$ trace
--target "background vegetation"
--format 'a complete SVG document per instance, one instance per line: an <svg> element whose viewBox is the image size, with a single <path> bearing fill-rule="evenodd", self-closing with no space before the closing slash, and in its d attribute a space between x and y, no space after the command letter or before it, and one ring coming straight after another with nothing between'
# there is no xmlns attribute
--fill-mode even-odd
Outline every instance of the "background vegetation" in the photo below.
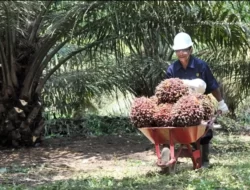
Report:
<svg viewBox="0 0 250 190"><path fill-rule="evenodd" d="M167 66L173 62L176 58L172 49L173 39L178 32L184 31L190 34L194 42L194 54L208 62L221 85L223 96L230 109L230 114L217 120L227 132L227 134L250 130L250 105L249 101L250 75L249 39L250 34L249 25L250 18L249 13L250 5L249 1L176 1L172 2L164 1L54 1L0 1L0 13L1 17L0 26L0 92L0 112L1 116L0 139L2 145L11 145L16 147L24 145L34 145L40 142L45 137L81 135L94 136L106 134L134 133L136 131L129 121L130 104L134 97L145 96L151 96L157 84L164 79ZM187 189L213 189L223 187L227 189L243 189L249 186L249 171L242 168L249 168L249 164L243 159L250 155L245 150L238 154L244 163L239 163L234 167L232 162L236 157L226 159L230 166L213 170L201 174L206 180L198 179L197 173L188 172L169 178L169 186L163 185L162 188L174 187L173 181L180 188L189 183ZM154 174L150 179L144 176L135 180L130 178L118 181L108 177L92 178L58 183L54 186L45 186L40 188L54 189L81 188L85 186L91 188L115 187L116 188L140 189L139 186L157 188L166 179ZM226 173L228 179L221 178ZM230 141L229 147L236 142ZM222 159L218 154L217 160Z"/></svg>
<svg viewBox="0 0 250 190"><path fill-rule="evenodd" d="M104 46L102 42L95 51L99 56L91 56L92 50L71 59L56 71L47 83L43 93L44 102L46 106L45 116L49 118L84 118L86 114L129 116L129 106L132 99L137 96L151 96L154 92L155 87L165 76L165 70L176 58L171 48L174 35L181 31L189 32L195 44L194 54L208 62L221 85L223 96L231 110L230 119L238 117L237 110L241 110L240 104L249 96L249 53L249 17L247 13L249 2L205 2L187 1L180 3L158 2L104 3L102 9L110 10L104 14L96 14L97 18L105 20L100 27L104 39L113 35L115 40L110 41L109 46ZM65 52L67 48L63 48L59 53Z"/></svg>

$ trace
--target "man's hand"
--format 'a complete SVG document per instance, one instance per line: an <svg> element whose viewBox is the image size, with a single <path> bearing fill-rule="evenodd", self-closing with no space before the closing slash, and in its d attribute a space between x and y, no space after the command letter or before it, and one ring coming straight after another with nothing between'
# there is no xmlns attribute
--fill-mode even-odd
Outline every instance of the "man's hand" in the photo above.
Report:
<svg viewBox="0 0 250 190"><path fill-rule="evenodd" d="M197 79L190 80L186 79L182 79L182 80L184 84L185 85L191 89L195 92L203 94L205 92L206 88L206 83L201 79L197 78Z"/></svg>
<svg viewBox="0 0 250 190"><path fill-rule="evenodd" d="M218 102L218 110L221 110L223 115L224 114L225 114L229 112L229 111L228 107L224 101L225 100L220 100L222 101Z"/></svg>

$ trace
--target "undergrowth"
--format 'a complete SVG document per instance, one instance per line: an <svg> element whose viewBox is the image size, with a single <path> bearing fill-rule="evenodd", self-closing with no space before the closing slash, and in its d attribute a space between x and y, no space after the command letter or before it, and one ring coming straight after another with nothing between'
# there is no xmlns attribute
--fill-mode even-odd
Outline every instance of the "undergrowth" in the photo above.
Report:
<svg viewBox="0 0 250 190"><path fill-rule="evenodd" d="M38 185L32 187L24 184L5 184L0 187L0 190L17 190L21 189L48 190L77 190L81 189L92 190L102 190L106 189L111 190L155 190L162 189L195 190L246 190L250 189L250 165L249 161L250 153L250 138L246 136L217 133L212 142L212 152L210 156L212 167L208 169L193 170L185 166L186 162L177 165L177 169L176 173L171 175L161 174L156 170L154 168L158 166L152 166L152 170L145 174L141 172L146 163L142 162L136 162L137 164L133 164L133 168L131 168L131 164L128 164L134 160L127 160L126 167L123 168L123 177L118 178L117 174L115 170L111 173L105 172L105 168L96 170L95 175L92 173L87 173L83 171L79 171L77 176L75 176L68 180L62 180L52 183L45 183ZM20 171L15 168L15 171Z"/></svg>

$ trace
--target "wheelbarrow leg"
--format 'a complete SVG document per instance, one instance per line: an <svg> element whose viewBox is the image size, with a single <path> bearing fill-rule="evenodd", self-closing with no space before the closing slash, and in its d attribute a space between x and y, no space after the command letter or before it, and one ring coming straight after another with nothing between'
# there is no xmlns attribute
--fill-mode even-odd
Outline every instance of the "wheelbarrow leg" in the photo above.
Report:
<svg viewBox="0 0 250 190"><path fill-rule="evenodd" d="M170 163L174 166L176 164L178 157L175 156L175 146L174 141L172 137L172 135L170 132L170 159L171 157Z"/></svg>
<svg viewBox="0 0 250 190"><path fill-rule="evenodd" d="M201 150L200 141L198 140L195 144L195 149L196 150L192 151L192 153L193 169L196 169L201 168L202 164L202 159Z"/></svg>
<svg viewBox="0 0 250 190"><path fill-rule="evenodd" d="M161 160L161 155L160 146L157 142L157 144L155 144L155 149L157 157L158 158L157 162L158 164Z"/></svg>

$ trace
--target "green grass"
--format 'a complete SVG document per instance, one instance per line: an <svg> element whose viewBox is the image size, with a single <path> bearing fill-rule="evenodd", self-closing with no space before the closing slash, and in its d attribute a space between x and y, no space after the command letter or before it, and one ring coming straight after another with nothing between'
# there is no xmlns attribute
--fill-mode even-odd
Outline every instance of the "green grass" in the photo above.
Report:
<svg viewBox="0 0 250 190"><path fill-rule="evenodd" d="M107 172L104 170L98 170L95 174L80 172L76 176L72 176L72 179L65 181L58 181L54 183L39 185L30 189L47 190L78 190L82 189L95 190L99 189L130 190L136 189L141 190L167 189L188 190L245 190L250 189L250 136L244 136L224 134L218 134L214 137L213 141L211 157L212 168L208 169L202 169L195 171L190 169L190 163L185 162L177 165L177 170L176 174L170 175L164 175L159 173L156 166L152 164L152 171L145 173L139 171L145 166L145 163L137 159L127 159L123 169L118 175L117 171ZM20 189L29 189L23 185L18 185L13 184L8 186L1 186L0 190L11 189L9 190ZM15 169L16 172L21 172L16 169ZM117 160L117 164L119 164L119 160ZM27 172L23 168L22 171Z"/></svg>

